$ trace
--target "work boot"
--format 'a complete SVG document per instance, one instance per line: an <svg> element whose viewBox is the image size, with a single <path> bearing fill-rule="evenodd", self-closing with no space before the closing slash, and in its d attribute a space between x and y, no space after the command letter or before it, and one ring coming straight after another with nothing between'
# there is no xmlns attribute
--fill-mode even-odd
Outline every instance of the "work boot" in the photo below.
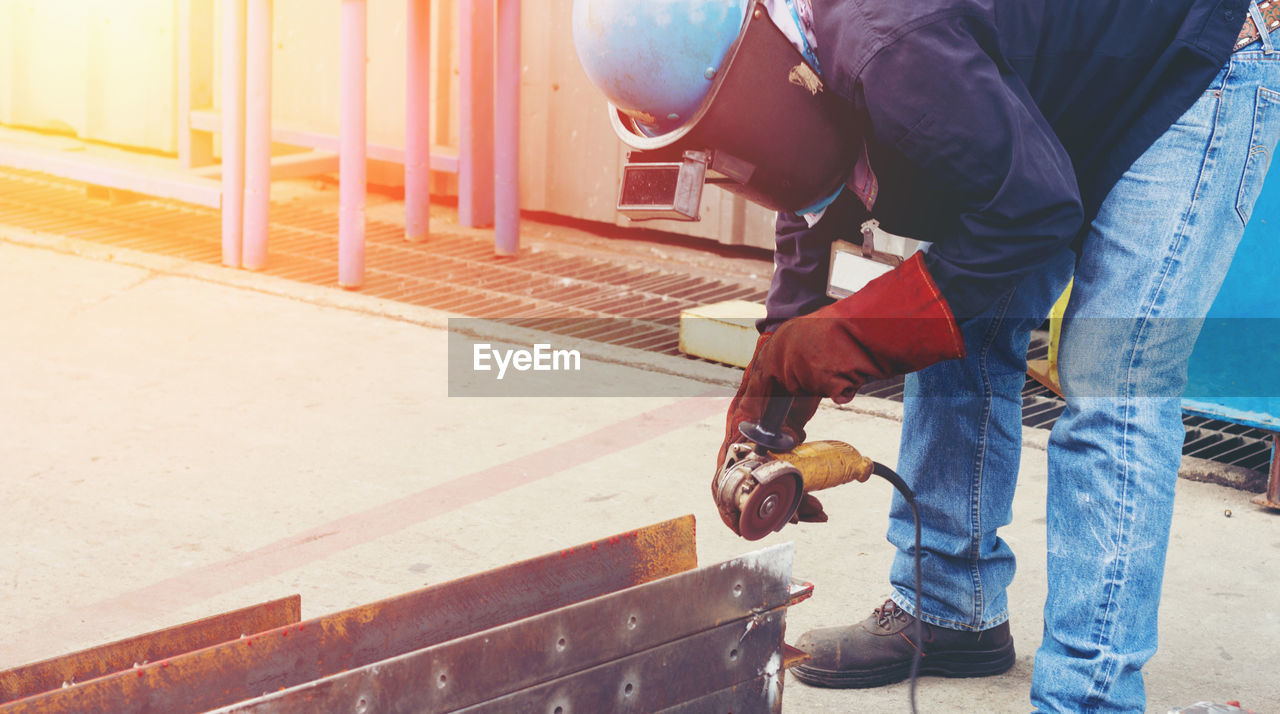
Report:
<svg viewBox="0 0 1280 714"><path fill-rule="evenodd" d="M915 648L915 618L888 600L869 617L856 625L813 630L801 636L795 646L812 656L809 662L790 668L797 679L812 686L839 688L869 688L900 682L908 677ZM975 677L995 675L1007 671L1016 660L1008 622L980 632L954 630L922 623L924 645L919 674L948 677Z"/></svg>

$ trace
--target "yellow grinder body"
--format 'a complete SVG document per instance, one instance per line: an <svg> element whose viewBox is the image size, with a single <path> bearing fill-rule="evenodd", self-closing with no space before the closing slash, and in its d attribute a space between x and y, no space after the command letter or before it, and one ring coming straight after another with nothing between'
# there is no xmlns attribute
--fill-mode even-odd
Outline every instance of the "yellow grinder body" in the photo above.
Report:
<svg viewBox="0 0 1280 714"><path fill-rule="evenodd" d="M804 493L826 489L854 481L865 482L872 473L874 462L864 457L851 445L837 441L819 441L802 444L787 452L762 452L749 442L730 445L725 462L717 476L715 494L717 505L727 521L738 524L737 533L749 540L757 540L784 527L795 516Z"/></svg>

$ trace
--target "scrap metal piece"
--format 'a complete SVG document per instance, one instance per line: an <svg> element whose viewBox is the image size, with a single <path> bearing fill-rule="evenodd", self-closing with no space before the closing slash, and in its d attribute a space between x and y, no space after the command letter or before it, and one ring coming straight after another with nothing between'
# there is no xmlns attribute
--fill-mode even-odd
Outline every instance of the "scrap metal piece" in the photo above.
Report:
<svg viewBox="0 0 1280 714"><path fill-rule="evenodd" d="M809 662L812 658L811 654L790 645L784 645L782 666L784 670L789 669L797 665Z"/></svg>
<svg viewBox="0 0 1280 714"><path fill-rule="evenodd" d="M395 597L222 644L0 706L0 713L161 712L176 714L207 711L408 653L459 637L695 568L694 517L687 516Z"/></svg>
<svg viewBox="0 0 1280 714"><path fill-rule="evenodd" d="M780 652L781 634L760 635L771 623L780 626L791 595L790 578L794 549L789 542L716 565L682 573L454 640L223 709L220 714L308 714L319 711L451 711L473 707L478 711L529 711L541 700L549 712L562 705L565 711L597 712L614 710L612 689L603 701L600 692L616 681L641 686L638 674L625 682L616 678L649 666L641 654L707 630L738 633L719 656L728 656L724 676L737 679L727 684L703 684L697 695L759 675L743 652ZM673 669L663 663L661 691L676 687L670 678L700 678L705 668ZM649 712L669 700L624 695L617 704ZM585 683L585 673L620 661L634 661L616 673L603 669L602 680ZM551 702L568 691L572 705ZM534 691L552 692L544 701Z"/></svg>
<svg viewBox="0 0 1280 714"><path fill-rule="evenodd" d="M239 638L299 622L301 612L299 595L288 597L244 608L26 665L0 672L0 703L5 703L132 668L135 664L161 660Z"/></svg>
<svg viewBox="0 0 1280 714"><path fill-rule="evenodd" d="M1273 444L1268 484L1265 493L1256 496L1251 500L1255 504L1273 510L1280 510L1280 433L1272 434Z"/></svg>
<svg viewBox="0 0 1280 714"><path fill-rule="evenodd" d="M791 579L791 597L788 606L793 606L812 597L814 589L814 584L810 582L794 578Z"/></svg>

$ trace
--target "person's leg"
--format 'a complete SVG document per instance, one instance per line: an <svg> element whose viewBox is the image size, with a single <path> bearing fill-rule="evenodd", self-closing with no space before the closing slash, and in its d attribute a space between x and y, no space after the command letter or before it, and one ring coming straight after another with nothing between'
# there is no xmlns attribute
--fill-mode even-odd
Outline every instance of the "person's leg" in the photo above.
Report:
<svg viewBox="0 0 1280 714"><path fill-rule="evenodd" d="M911 512L900 495L894 494L888 537L898 550L890 573L895 603L930 624L956 630L979 631L1000 625L1008 616L1005 590L1015 574L1014 554L996 531L1009 522L1021 451L1022 399L1030 331L1041 324L1070 278L1075 254L1065 250L1051 265L1025 279L981 316L963 324L967 358L937 364L907 377L898 471L915 492L922 523L923 603L915 604L913 559L914 527Z"/></svg>
<svg viewBox="0 0 1280 714"><path fill-rule="evenodd" d="M813 685L833 687L873 687L900 681L908 676L916 638L911 613L921 612L925 632L920 674L972 677L999 674L1013 665L1015 654L1008 628L1005 589L1014 572L1013 554L995 531L1008 522L1021 447L1021 393L1026 377L1026 357L1030 330L1041 323L1068 280L1075 256L1066 250L1053 263L1006 294L982 316L965 322L966 359L938 364L908 378L899 470L916 494L922 517L923 609L916 609L913 571L914 525L910 511L900 497L895 495L888 538L899 548L892 571L893 598L860 623L805 632L795 643L812 658L791 670L798 680Z"/></svg>
<svg viewBox="0 0 1280 714"><path fill-rule="evenodd" d="M1063 326L1058 367L1068 407L1053 429L1049 445L1048 562L1049 592L1045 610L1045 635L1035 663L1031 700L1040 711L1144 711L1145 699L1141 668L1156 650L1157 614L1182 440L1180 397L1186 383L1186 365L1204 317L1222 282L1264 177L1280 128L1280 55L1266 54L1256 45L1235 55L1207 93L1130 168L1105 201L1085 244Z"/></svg>

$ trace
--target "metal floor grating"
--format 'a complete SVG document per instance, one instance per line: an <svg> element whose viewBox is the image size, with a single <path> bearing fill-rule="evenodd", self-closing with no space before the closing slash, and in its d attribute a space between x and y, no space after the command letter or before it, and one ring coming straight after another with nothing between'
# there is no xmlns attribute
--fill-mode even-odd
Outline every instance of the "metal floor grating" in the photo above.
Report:
<svg viewBox="0 0 1280 714"><path fill-rule="evenodd" d="M512 257L496 257L489 239L455 234L436 234L426 243L406 243L401 226L370 220L366 231L366 280L361 294L439 309L469 317L508 318L558 334L678 356L678 323L680 311L703 304L733 299L763 301L764 289L628 263L534 247ZM217 210L169 201L145 198L128 204L87 199L83 185L32 172L6 169L0 171L0 222L26 229L217 265L221 259L221 219ZM338 221L336 213L287 203L272 206L269 263L262 273L310 284L336 286Z"/></svg>
<svg viewBox="0 0 1280 714"><path fill-rule="evenodd" d="M611 260L540 248L525 249L516 257L495 257L489 239L438 233L427 243L406 243L401 226L370 220L367 228L365 294L473 317L500 318L557 334L678 356L678 319L682 309L729 299L764 301L764 289L690 275L677 269L665 270L630 265L625 258ZM124 204L88 199L84 185L25 170L0 169L0 224L217 265L222 257L219 211L165 200L144 199ZM337 213L283 203L272 207L270 263L264 274L317 285L332 286L337 282ZM1263 471L1272 457L1268 431L1187 414L1184 454ZM1029 378L1023 392L1025 426L1048 429L1066 408L1059 396ZM867 385L862 393L902 401L901 378ZM1029 356L1041 359L1048 348L1044 335L1036 337Z"/></svg>

